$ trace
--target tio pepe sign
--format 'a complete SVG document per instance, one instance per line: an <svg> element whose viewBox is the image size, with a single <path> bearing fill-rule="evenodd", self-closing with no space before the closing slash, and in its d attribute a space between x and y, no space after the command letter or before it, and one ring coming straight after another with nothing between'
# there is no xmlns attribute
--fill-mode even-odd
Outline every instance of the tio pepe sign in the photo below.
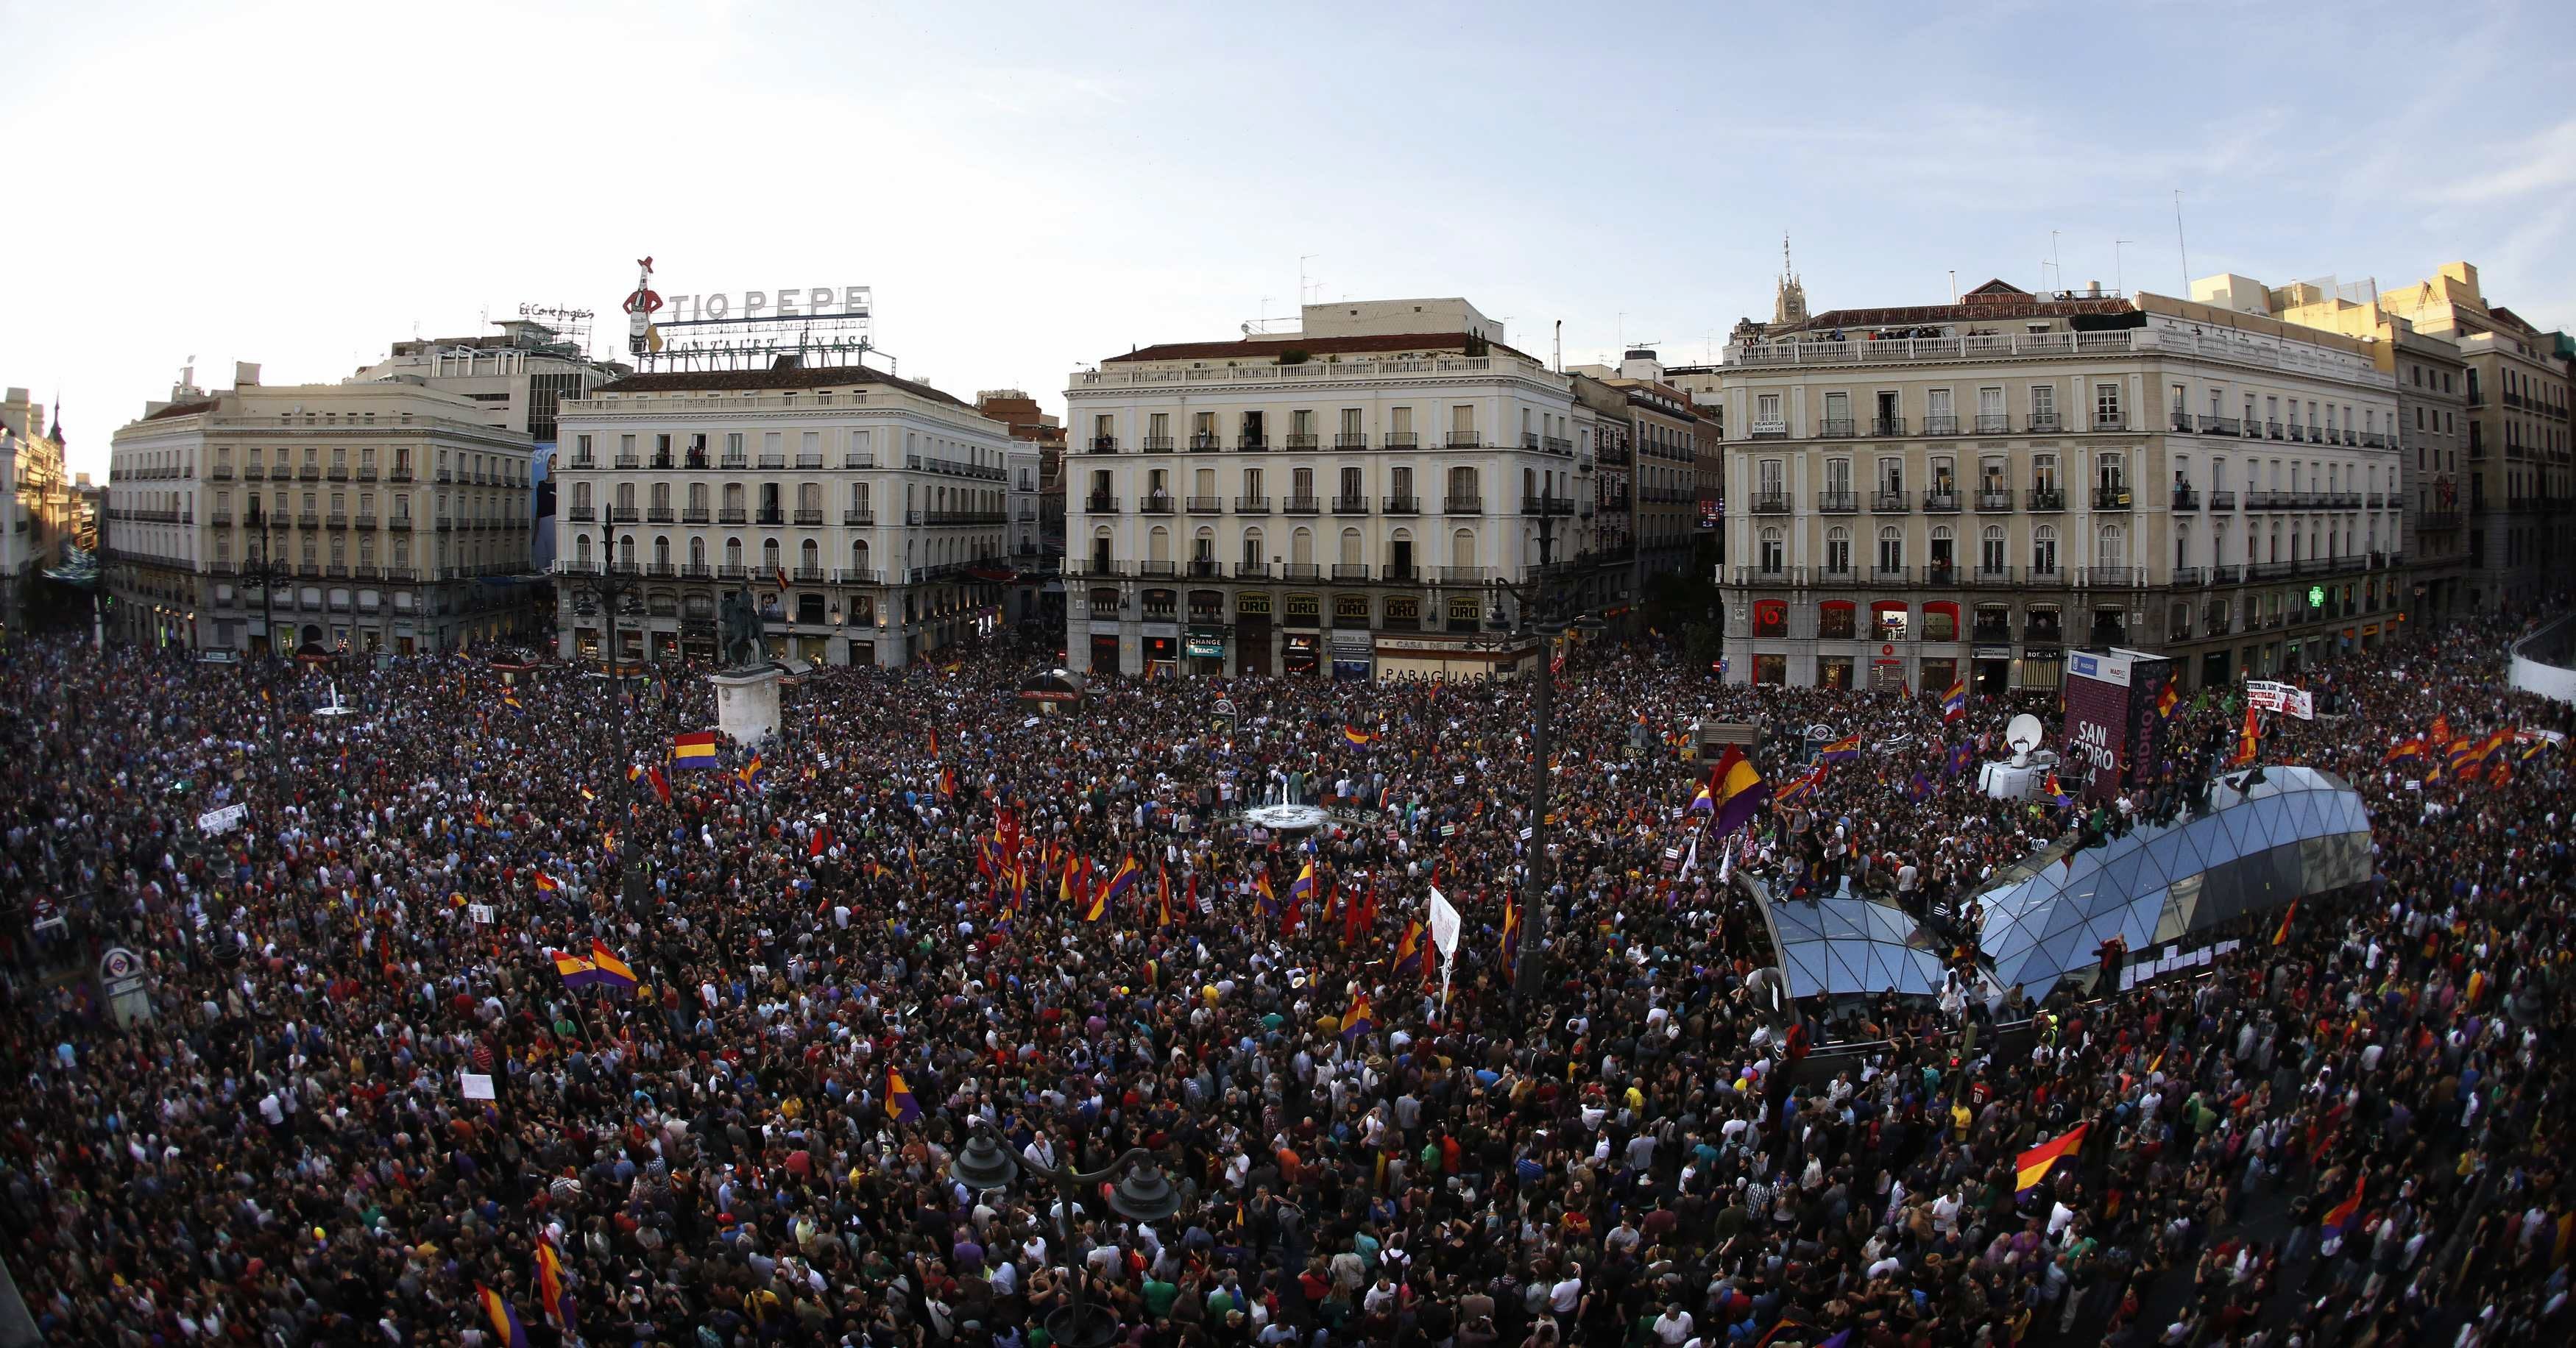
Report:
<svg viewBox="0 0 2576 1348"><path fill-rule="evenodd" d="M855 284L851 286L819 286L742 291L739 297L723 293L670 296L659 320L666 325L695 322L774 320L801 318L866 318L870 315L872 287Z"/></svg>

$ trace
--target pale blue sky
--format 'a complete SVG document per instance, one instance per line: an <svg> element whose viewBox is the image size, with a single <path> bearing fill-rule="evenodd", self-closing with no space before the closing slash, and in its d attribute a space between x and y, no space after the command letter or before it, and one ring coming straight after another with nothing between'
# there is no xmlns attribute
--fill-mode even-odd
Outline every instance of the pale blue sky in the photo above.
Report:
<svg viewBox="0 0 2576 1348"><path fill-rule="evenodd" d="M2037 289L2054 230L2065 282L2179 290L2173 191L2182 188L2192 272L2409 282L2453 257L2477 261L2490 294L2545 327L2576 321L2568 245L2576 199L2575 21L2564 4L1580 6L616 4L0 4L11 57L0 110L15 198L0 227L12 315L0 328L0 381L63 395L78 468L104 469L106 439L195 354L202 383L221 384L236 358L263 361L270 382L337 379L402 336L463 334L525 300L612 309L649 252L665 293L871 282L881 343L912 374L959 393L1017 384L1054 408L1075 365L1146 342L1224 336L1248 318L1293 315L1302 254L1320 298L1466 295L1541 355L1560 317L1569 362L1652 338L1671 361L1698 360L1739 315L1767 313L1784 230L1816 307L1936 301L1994 275Z"/></svg>

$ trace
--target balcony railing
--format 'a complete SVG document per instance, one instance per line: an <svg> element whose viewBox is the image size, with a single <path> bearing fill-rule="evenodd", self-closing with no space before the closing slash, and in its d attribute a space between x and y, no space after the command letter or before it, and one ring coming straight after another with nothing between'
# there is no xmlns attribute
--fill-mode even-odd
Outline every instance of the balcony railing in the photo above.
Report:
<svg viewBox="0 0 2576 1348"><path fill-rule="evenodd" d="M1414 515L1419 513L1419 499L1411 495L1391 495L1383 498L1383 513L1390 515Z"/></svg>
<svg viewBox="0 0 2576 1348"><path fill-rule="evenodd" d="M1819 422L1818 437L1823 438L1851 438L1857 434L1857 424L1853 418L1826 418Z"/></svg>
<svg viewBox="0 0 2576 1348"><path fill-rule="evenodd" d="M1446 447L1453 449L1483 447L1479 432L1453 430L1446 435Z"/></svg>
<svg viewBox="0 0 2576 1348"><path fill-rule="evenodd" d="M2147 573L2145 568L2121 567L2094 567L2077 572L2078 587L2096 589L2132 589L2145 587Z"/></svg>
<svg viewBox="0 0 2576 1348"><path fill-rule="evenodd" d="M1484 504L1480 495L1451 495L1444 498L1443 513L1453 515L1481 515L1484 511Z"/></svg>
<svg viewBox="0 0 2576 1348"><path fill-rule="evenodd" d="M1153 453L1168 453L1174 451L1175 443L1174 438L1168 435L1142 437L1139 442L1140 452Z"/></svg>
<svg viewBox="0 0 2576 1348"><path fill-rule="evenodd" d="M1162 493L1150 493L1139 498L1138 511L1143 514L1172 514L1176 507L1176 498Z"/></svg>
<svg viewBox="0 0 2576 1348"><path fill-rule="evenodd" d="M1826 514L1847 514L1856 513L1858 509L1858 497L1856 493L1848 490L1825 490L1818 493L1818 512Z"/></svg>
<svg viewBox="0 0 2576 1348"><path fill-rule="evenodd" d="M1284 437L1283 448L1290 451L1310 451L1320 448L1321 437L1314 433L1292 433Z"/></svg>
<svg viewBox="0 0 2576 1348"><path fill-rule="evenodd" d="M1290 562L1282 564L1282 578L1291 581L1309 581L1321 579L1321 571L1318 564Z"/></svg>
<svg viewBox="0 0 2576 1348"><path fill-rule="evenodd" d="M1266 515L1271 512L1271 500L1267 495L1261 496L1237 496L1234 500L1233 507L1236 514Z"/></svg>
<svg viewBox="0 0 2576 1348"><path fill-rule="evenodd" d="M1791 513L1790 499L1784 494L1767 494L1755 496L1752 507L1753 513L1757 515L1783 515Z"/></svg>
<svg viewBox="0 0 2576 1348"><path fill-rule="evenodd" d="M1189 437L1188 450L1195 452L1212 452L1223 448L1222 436L1212 433L1194 433Z"/></svg>
<svg viewBox="0 0 2576 1348"><path fill-rule="evenodd" d="M2028 509L2035 512L2059 512L2065 510L2065 491L2060 487L2034 487L2027 491Z"/></svg>
<svg viewBox="0 0 2576 1348"><path fill-rule="evenodd" d="M1369 435L1361 432L1342 432L1334 435L1334 448L1345 450L1366 450L1369 446ZM1390 436L1390 448L1395 447Z"/></svg>
<svg viewBox="0 0 2576 1348"><path fill-rule="evenodd" d="M1926 415L1923 424L1923 435L1928 436L1953 436L1959 433L1959 420L1954 414Z"/></svg>
<svg viewBox="0 0 2576 1348"><path fill-rule="evenodd" d="M1922 507L1928 513L1958 513L1961 508L1960 494L1956 490L1937 489L1925 492Z"/></svg>
<svg viewBox="0 0 2576 1348"><path fill-rule="evenodd" d="M1118 437L1113 435L1092 437L1088 443L1088 451L1095 454L1114 454L1118 448Z"/></svg>
<svg viewBox="0 0 2576 1348"><path fill-rule="evenodd" d="M843 512L844 525L851 527L872 527L876 521L873 509L848 509Z"/></svg>
<svg viewBox="0 0 2576 1348"><path fill-rule="evenodd" d="M1390 450L1409 450L1419 448L1421 443L1420 433L1410 431L1396 431L1386 433L1383 438L1383 448ZM1337 436L1337 442L1343 437ZM1351 447L1366 447L1363 445Z"/></svg>
<svg viewBox="0 0 2576 1348"><path fill-rule="evenodd" d="M2066 430L2063 418L2056 412L2034 412L2029 415L2027 422L2027 432L2033 434L2055 434Z"/></svg>
<svg viewBox="0 0 2576 1348"><path fill-rule="evenodd" d="M2190 512L2200 510L2202 504L2199 491L2188 487L2178 487L2171 491L2171 509L2176 512Z"/></svg>
<svg viewBox="0 0 2576 1348"><path fill-rule="evenodd" d="M1238 451L1251 452L1265 452L1270 448L1266 436L1254 435L1239 435L1235 442L1235 447Z"/></svg>
<svg viewBox="0 0 2576 1348"><path fill-rule="evenodd" d="M1878 417L1871 420L1869 434L1873 437L1901 437L1908 434L1908 420L1901 416L1895 417Z"/></svg>
<svg viewBox="0 0 2576 1348"><path fill-rule="evenodd" d="M2009 489L1977 492L1975 500L1975 509L1982 513L2011 512L2014 507L2014 495Z"/></svg>
<svg viewBox="0 0 2576 1348"><path fill-rule="evenodd" d="M2213 490L2209 495L2208 508L2213 511L2230 512L2236 509L2236 493L2232 490Z"/></svg>
<svg viewBox="0 0 2576 1348"><path fill-rule="evenodd" d="M2097 433L2124 433L2131 429L2130 424L2124 413L2098 413L2092 418L2091 429Z"/></svg>
<svg viewBox="0 0 2576 1348"><path fill-rule="evenodd" d="M1084 498L1086 514L1116 514L1119 509L1119 499L1115 494L1101 493L1092 493Z"/></svg>
<svg viewBox="0 0 2576 1348"><path fill-rule="evenodd" d="M1534 516L1568 516L1572 509L1571 497L1540 496L1523 498L1520 507L1520 514Z"/></svg>
<svg viewBox="0 0 2576 1348"><path fill-rule="evenodd" d="M2124 486L2097 486L2092 493L2092 505L2095 510L2131 510L2133 503L2131 490Z"/></svg>
<svg viewBox="0 0 2576 1348"><path fill-rule="evenodd" d="M2000 413L1978 413L1974 419L1974 429L1978 435L1996 435L2008 433L2010 426L2010 419L2008 415Z"/></svg>
<svg viewBox="0 0 2576 1348"><path fill-rule="evenodd" d="M1186 497L1185 508L1190 514L1223 514L1224 501L1221 496L1194 496Z"/></svg>
<svg viewBox="0 0 2576 1348"><path fill-rule="evenodd" d="M1320 513L1320 500L1313 496L1290 496L1283 499L1281 507L1282 513L1291 514L1313 515Z"/></svg>
<svg viewBox="0 0 2576 1348"><path fill-rule="evenodd" d="M1192 577L1209 579L1220 578L1223 574L1223 564L1212 558L1193 558L1187 564L1187 574Z"/></svg>
<svg viewBox="0 0 2576 1348"><path fill-rule="evenodd" d="M1443 566L1438 568L1437 577L1441 584L1482 584L1486 579L1486 568L1474 566Z"/></svg>
<svg viewBox="0 0 2576 1348"><path fill-rule="evenodd" d="M1262 579L1268 577L1270 568L1266 562L1236 562L1233 574L1239 579Z"/></svg>
<svg viewBox="0 0 2576 1348"><path fill-rule="evenodd" d="M1337 495L1333 501L1333 512L1340 515L1365 515L1370 513L1370 499L1364 495Z"/></svg>
<svg viewBox="0 0 2576 1348"><path fill-rule="evenodd" d="M1331 577L1336 581L1367 581L1371 575L1369 565L1362 563L1336 563L1331 566Z"/></svg>
<svg viewBox="0 0 2576 1348"><path fill-rule="evenodd" d="M1987 588L2004 587L2013 584L2016 577L2016 569L2008 565L1986 565L1981 563L1973 567L1961 570L1961 584Z"/></svg>
<svg viewBox="0 0 2576 1348"><path fill-rule="evenodd" d="M1876 584L1908 584L1911 576L1911 568L1901 565L1875 565L1870 570L1870 578Z"/></svg>
<svg viewBox="0 0 2576 1348"><path fill-rule="evenodd" d="M1874 513L1907 513L1910 509L1910 492L1900 489L1874 491L1872 495L1871 508Z"/></svg>

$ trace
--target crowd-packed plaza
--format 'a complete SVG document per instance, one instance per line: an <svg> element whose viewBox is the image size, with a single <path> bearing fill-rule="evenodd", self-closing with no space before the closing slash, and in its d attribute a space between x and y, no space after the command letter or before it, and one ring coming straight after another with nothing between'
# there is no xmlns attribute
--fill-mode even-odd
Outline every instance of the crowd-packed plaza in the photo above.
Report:
<svg viewBox="0 0 2576 1348"><path fill-rule="evenodd" d="M2324 714L2270 726L2260 759L2331 771L2368 801L2376 872L2366 885L2259 915L2209 966L2124 989L2084 979L1774 1014L1758 972L1775 959L1753 894L1847 885L1950 906L2049 841L2157 808L2147 790L2098 815L1980 795L1952 751L1987 754L2020 702L1982 698L1946 721L1939 696L1722 685L1647 641L1580 648L1557 675L1546 895L1527 904L1528 686L1095 677L1078 703L1043 710L1018 691L1045 664L1003 641L907 670L820 668L794 681L774 739L699 752L714 711L701 671L671 669L615 687L593 667L448 656L339 667L195 664L178 655L35 639L0 656L9 891L29 917L7 933L5 1225L20 1292L51 1342L832 1344L1527 1345L2492 1342L2566 1331L2570 884L2565 707L2506 691L2498 665L2521 615L2433 627L2302 676ZM1706 719L1857 734L1865 749L1719 839L1682 728ZM2235 750L2237 705L2220 695L2171 709L2177 759ZM136 952L148 1016L113 1015L86 968L111 946ZM2469 775L2401 751L2426 734L2475 739L2522 731ZM1796 734L1767 736L1751 764L1775 790L1812 773ZM1314 802L1332 821L1311 836L1264 832L1247 804ZM1435 887L1461 918L1448 960L1425 928ZM1513 957L1540 961L1535 997L1515 994ZM2034 1179L2028 1154L2083 1129Z"/></svg>

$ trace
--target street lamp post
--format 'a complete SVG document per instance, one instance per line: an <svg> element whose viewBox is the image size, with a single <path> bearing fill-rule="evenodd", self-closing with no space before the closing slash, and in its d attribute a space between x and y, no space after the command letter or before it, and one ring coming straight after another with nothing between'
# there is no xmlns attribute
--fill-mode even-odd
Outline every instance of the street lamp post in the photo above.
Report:
<svg viewBox="0 0 2576 1348"><path fill-rule="evenodd" d="M1107 1204L1119 1215L1138 1224L1164 1220L1180 1208L1179 1196L1150 1150L1131 1148L1101 1170L1085 1173L1070 1166L1048 1167L1017 1156L999 1142L983 1119L971 1119L973 1133L950 1166L950 1175L974 1192L1009 1188L1024 1167L1054 1190L1057 1200L1056 1223L1059 1249L1070 1259L1073 1242L1071 1211L1078 1198L1109 1183ZM1117 1335L1114 1320L1087 1304L1078 1267L1074 1268L1071 1301L1048 1313L1045 1325L1053 1342L1063 1348L1102 1348Z"/></svg>
<svg viewBox="0 0 2576 1348"><path fill-rule="evenodd" d="M639 909L644 893L643 876L639 867L633 829L636 806L636 786L628 772L631 762L627 731L628 709L620 706L612 707L611 719L617 774L612 786L622 807L619 834L619 855L623 897L631 914ZM616 536L611 525L601 526L602 562L586 587L600 602L607 625L602 664L613 693L623 696L624 683L620 661L618 621L620 602L635 590L636 582L618 569Z"/></svg>
<svg viewBox="0 0 2576 1348"><path fill-rule="evenodd" d="M1553 697L1552 641L1570 630L1598 630L1602 624L1595 618L1559 619L1553 614L1548 585L1555 519L1572 514L1571 497L1538 497L1534 507L1539 523L1539 567L1529 579L1518 585L1498 581L1497 588L1516 599L1518 629L1541 638L1532 698L1532 756L1529 794L1530 842L1521 911L1524 932L1514 976L1515 993L1524 1007L1533 1009L1546 984L1546 950L1552 920L1546 901L1548 889L1547 825L1551 780Z"/></svg>
<svg viewBox="0 0 2576 1348"><path fill-rule="evenodd" d="M259 560L245 567L246 578L254 579L260 584L263 594L263 628L262 641L267 661L273 668L277 653L274 631L274 587L290 570L277 560L268 524L263 515L259 497L252 495L248 502L247 521L259 548Z"/></svg>

